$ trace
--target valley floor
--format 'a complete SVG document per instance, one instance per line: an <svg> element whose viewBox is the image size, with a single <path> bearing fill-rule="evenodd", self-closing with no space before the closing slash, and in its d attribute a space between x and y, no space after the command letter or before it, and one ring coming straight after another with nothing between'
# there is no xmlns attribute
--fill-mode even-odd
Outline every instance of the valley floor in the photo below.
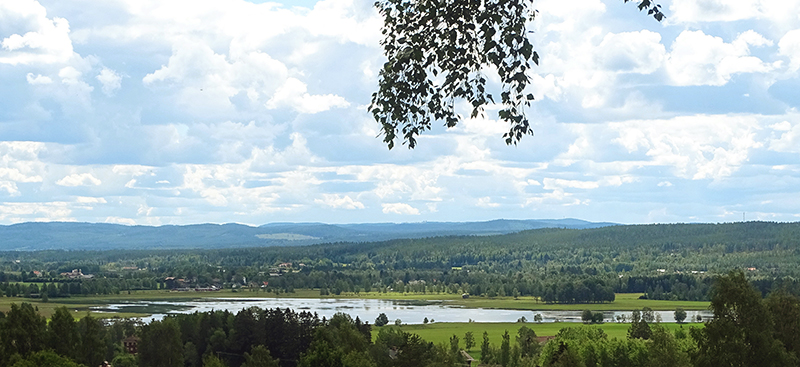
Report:
<svg viewBox="0 0 800 367"><path fill-rule="evenodd" d="M309 289L297 290L293 293L282 293L278 295L257 290L242 289L234 290L226 289L215 292L173 292L162 290L152 290L134 291L113 295L91 296L79 296L68 298L52 298L45 303L40 299L16 297L0 297L0 312L8 312L12 303L30 303L37 307L43 316L50 317L56 308L65 306L72 311L75 317L80 317L91 311L91 307L107 305L113 303L143 300L187 300L203 298L299 298L344 299L378 299L416 301L422 302L439 300L469 308L492 308L497 309L555 311L561 310L624 311L631 311L648 307L656 311L680 308L687 310L707 310L710 302L645 300L639 299L640 293L617 293L615 302L592 304L544 304L532 297L520 297L516 299L512 297L471 297L464 300L460 295L448 294L415 294L367 292L324 296L320 296L318 290ZM92 313L96 317L106 318L117 317L140 317L149 316L151 312L146 311L141 313Z"/></svg>

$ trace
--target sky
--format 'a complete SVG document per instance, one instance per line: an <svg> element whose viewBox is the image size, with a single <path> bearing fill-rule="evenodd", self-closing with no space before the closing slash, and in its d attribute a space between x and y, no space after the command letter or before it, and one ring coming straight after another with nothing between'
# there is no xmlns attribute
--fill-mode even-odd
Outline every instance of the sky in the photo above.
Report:
<svg viewBox="0 0 800 367"><path fill-rule="evenodd" d="M388 151L367 108L384 60L379 43L382 21L370 0L313 0L274 2L231 0L0 0L0 225L32 221L71 221L150 225L214 223L326 222L331 223L458 221L574 218L622 223L727 222L746 220L799 221L800 213L800 0L676 0L660 2L667 19L660 23L621 0L536 0L537 16L529 36L542 60L531 76L535 103L527 113L536 132L516 146L506 146L501 136L509 127L490 111L486 118L464 121L450 130L438 125L419 139L417 149L400 146Z"/></svg>

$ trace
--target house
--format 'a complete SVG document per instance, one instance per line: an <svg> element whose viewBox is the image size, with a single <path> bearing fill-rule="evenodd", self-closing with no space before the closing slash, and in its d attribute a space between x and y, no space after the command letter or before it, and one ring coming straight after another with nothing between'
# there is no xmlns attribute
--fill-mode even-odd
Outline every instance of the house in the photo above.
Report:
<svg viewBox="0 0 800 367"><path fill-rule="evenodd" d="M70 279L82 278L83 279L89 279L93 278L93 275L89 274L83 274L81 270L82 269L74 269L70 272L64 272L59 274Z"/></svg>
<svg viewBox="0 0 800 367"><path fill-rule="evenodd" d="M137 354L138 350L138 343L141 339L133 335L131 335L122 341L124 349L129 353L132 354Z"/></svg>
<svg viewBox="0 0 800 367"><path fill-rule="evenodd" d="M550 340L555 339L555 336L539 336L535 337L536 341L540 344L545 344Z"/></svg>
<svg viewBox="0 0 800 367"><path fill-rule="evenodd" d="M166 277L164 281L167 287L167 288L172 289L181 288L185 288L187 287L187 283L185 279L181 278L177 279L174 277Z"/></svg>

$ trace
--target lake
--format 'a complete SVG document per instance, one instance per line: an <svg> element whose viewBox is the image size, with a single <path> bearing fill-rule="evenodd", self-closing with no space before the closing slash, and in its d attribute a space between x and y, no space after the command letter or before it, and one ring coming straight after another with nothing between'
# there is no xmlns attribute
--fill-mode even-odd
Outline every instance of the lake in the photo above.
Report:
<svg viewBox="0 0 800 367"><path fill-rule="evenodd" d="M380 313L385 313L392 324L397 319L406 324L422 324L425 318L440 322L515 322L523 316L532 323L536 314L541 314L544 322L581 322L581 311L549 311L466 308L443 301L409 301L366 299L324 299L302 298L210 298L188 301L140 301L125 303L117 303L104 306L92 307L93 311L102 312L111 311L153 313L150 317L142 318L146 322L160 319L170 313L183 313L204 312L214 310L227 310L235 313L243 309L255 306L262 308L290 308L297 312L304 311L316 313L321 317L329 318L339 311L372 323ZM631 311L603 311L605 322L615 321L617 315L624 315L630 321ZM714 315L709 311L687 311L687 321L692 320L699 313L704 320ZM673 311L655 311L660 316L663 322L675 322Z"/></svg>

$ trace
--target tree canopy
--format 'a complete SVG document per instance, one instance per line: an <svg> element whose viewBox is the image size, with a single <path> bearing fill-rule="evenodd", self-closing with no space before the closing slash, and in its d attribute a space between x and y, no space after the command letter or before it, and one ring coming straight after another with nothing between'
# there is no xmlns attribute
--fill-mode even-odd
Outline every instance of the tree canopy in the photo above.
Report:
<svg viewBox="0 0 800 367"><path fill-rule="evenodd" d="M526 90L530 82L531 63L538 65L539 56L528 37L528 24L535 19L537 13L531 0L377 0L375 4L384 19L381 44L388 59L379 73L378 91L373 94L369 110L381 127L381 134L389 149L393 148L397 138L402 137L402 143L414 149L417 136L430 129L433 121L443 121L447 128L455 127L462 118L456 111L456 102L465 101L471 106L471 118L485 115L485 106L495 103L496 96L487 87L487 72L496 73L501 85L498 101L503 105L498 114L499 119L510 123L509 131L502 136L507 144L517 144L524 135L532 135L533 131L525 113L535 96ZM637 3L640 11L645 10L658 21L664 18L659 5L642 0Z"/></svg>

